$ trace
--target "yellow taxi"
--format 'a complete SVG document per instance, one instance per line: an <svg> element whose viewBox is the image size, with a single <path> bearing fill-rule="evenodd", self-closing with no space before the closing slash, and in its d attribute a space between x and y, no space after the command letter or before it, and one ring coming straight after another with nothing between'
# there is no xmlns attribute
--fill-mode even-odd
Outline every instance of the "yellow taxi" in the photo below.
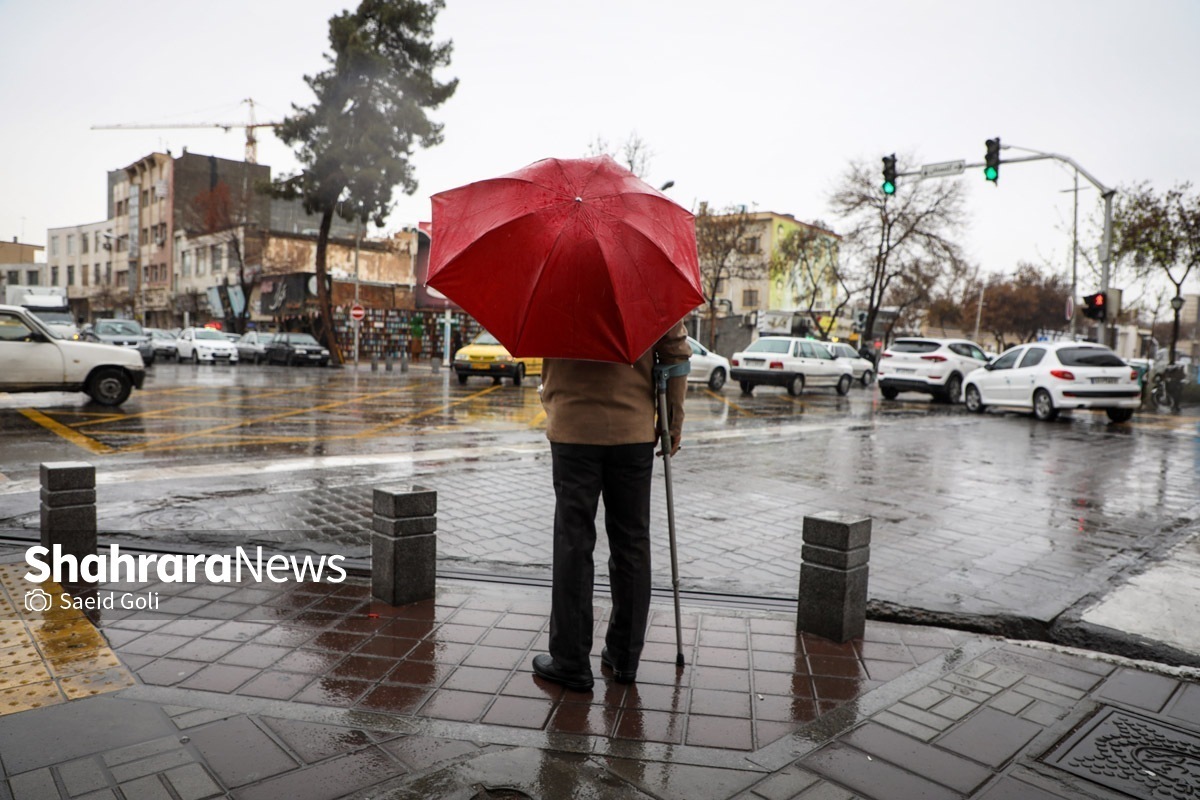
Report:
<svg viewBox="0 0 1200 800"><path fill-rule="evenodd" d="M490 377L498 381L503 378L511 378L513 386L520 386L525 376L540 376L542 367L542 359L525 357L514 358L496 338L486 331L482 331L469 343L454 354L453 367L460 385L466 383L469 377L474 376Z"/></svg>

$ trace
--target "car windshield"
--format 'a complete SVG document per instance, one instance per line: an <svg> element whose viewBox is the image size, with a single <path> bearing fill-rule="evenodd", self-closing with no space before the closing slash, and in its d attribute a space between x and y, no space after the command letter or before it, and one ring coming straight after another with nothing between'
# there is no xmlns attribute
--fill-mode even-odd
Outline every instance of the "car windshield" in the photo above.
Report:
<svg viewBox="0 0 1200 800"><path fill-rule="evenodd" d="M756 341L749 346L745 352L787 353L790 349L791 345L791 341L787 339L768 339L764 338Z"/></svg>
<svg viewBox="0 0 1200 800"><path fill-rule="evenodd" d="M34 312L39 319L48 324L57 325L73 325L74 321L69 313L62 312L42 311Z"/></svg>
<svg viewBox="0 0 1200 800"><path fill-rule="evenodd" d="M153 329L149 331L154 339L175 340L177 337L173 334L164 330Z"/></svg>
<svg viewBox="0 0 1200 800"><path fill-rule="evenodd" d="M265 333L256 333L252 332L243 335L240 341L253 343L255 341L260 344L267 344L273 341L275 337L275 334Z"/></svg>
<svg viewBox="0 0 1200 800"><path fill-rule="evenodd" d="M472 340L471 344L486 345L492 345L497 346L501 344L493 335L486 331L482 331Z"/></svg>
<svg viewBox="0 0 1200 800"><path fill-rule="evenodd" d="M293 344L318 346L320 344L310 334L304 333L288 333L280 336L279 340L285 342Z"/></svg>
<svg viewBox="0 0 1200 800"><path fill-rule="evenodd" d="M1108 349L1097 347L1071 347L1058 350L1057 356L1061 364L1065 366L1089 366L1094 367L1127 366L1117 355Z"/></svg>
<svg viewBox="0 0 1200 800"><path fill-rule="evenodd" d="M96 324L96 332L101 335L142 335L142 330L140 324L135 321L127 320L118 320L114 321L101 321Z"/></svg>
<svg viewBox="0 0 1200 800"><path fill-rule="evenodd" d="M197 329L195 332L195 339L200 340L224 340L226 339L225 335L218 331L213 329Z"/></svg>
<svg viewBox="0 0 1200 800"><path fill-rule="evenodd" d="M845 345L834 345L830 347L836 357L843 357L856 358L857 354L853 349Z"/></svg>
<svg viewBox="0 0 1200 800"><path fill-rule="evenodd" d="M926 340L896 340L889 349L894 352L909 353L927 353L932 352L940 348L941 344L938 342Z"/></svg>

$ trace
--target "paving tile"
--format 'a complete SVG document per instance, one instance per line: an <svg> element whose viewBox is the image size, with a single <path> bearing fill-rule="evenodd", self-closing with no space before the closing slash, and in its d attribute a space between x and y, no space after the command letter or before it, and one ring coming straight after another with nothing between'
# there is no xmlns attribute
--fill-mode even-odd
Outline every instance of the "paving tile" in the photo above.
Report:
<svg viewBox="0 0 1200 800"><path fill-rule="evenodd" d="M494 696L488 694L442 689L435 692L432 696L418 711L419 716L456 721L474 722L480 719Z"/></svg>
<svg viewBox="0 0 1200 800"><path fill-rule="evenodd" d="M875 722L916 738L928 742L938 737L942 731L936 728L932 728L885 710L872 718Z"/></svg>
<svg viewBox="0 0 1200 800"><path fill-rule="evenodd" d="M201 800L221 794L222 790L200 764L190 764L167 771L163 776L177 794L181 800Z"/></svg>
<svg viewBox="0 0 1200 800"><path fill-rule="evenodd" d="M749 720L723 717L707 716L693 713L687 717L687 729L686 744L705 747L716 747L725 749L746 750L753 750L752 726Z"/></svg>
<svg viewBox="0 0 1200 800"><path fill-rule="evenodd" d="M184 688L223 693L230 693L246 682L260 673L259 669L219 664L214 664L206 667L183 681L179 685Z"/></svg>
<svg viewBox="0 0 1200 800"><path fill-rule="evenodd" d="M993 767L998 768L1018 753L1042 730L1042 726L1009 715L991 708L984 708L964 722L954 727L938 740L939 746Z"/></svg>
<svg viewBox="0 0 1200 800"><path fill-rule="evenodd" d="M955 723L951 720L939 715L921 710L900 702L892 705L887 710L892 713L910 720L928 728L944 730L949 728Z"/></svg>
<svg viewBox="0 0 1200 800"><path fill-rule="evenodd" d="M1057 705L1038 700L1022 711L1019 715L1022 719L1028 720L1044 727L1049 727L1058 721L1067 713L1068 709Z"/></svg>
<svg viewBox="0 0 1200 800"><path fill-rule="evenodd" d="M1105 680L1097 692L1098 696L1104 699L1152 712L1159 712L1179 686L1179 682L1168 677L1130 669L1120 669Z"/></svg>
<svg viewBox="0 0 1200 800"><path fill-rule="evenodd" d="M242 716L197 728L190 733L192 745L197 748L220 781L229 788L238 787L295 769L298 765L264 732L247 717Z"/></svg>
<svg viewBox="0 0 1200 800"><path fill-rule="evenodd" d="M118 783L122 783L147 776L193 762L191 754L182 749L176 749L138 760L129 762L111 767L112 776ZM181 746L176 742L176 748Z"/></svg>
<svg viewBox="0 0 1200 800"><path fill-rule="evenodd" d="M619 712L611 707L599 705L576 703L560 703L555 706L545 727L547 731L585 735L606 736L611 735ZM644 725L644 717L647 712L641 712Z"/></svg>
<svg viewBox="0 0 1200 800"><path fill-rule="evenodd" d="M334 800L367 788L406 771L398 763L376 748L368 749L340 756L316 765L275 777L237 792L237 800L277 800L281 798L303 798L307 800Z"/></svg>
<svg viewBox="0 0 1200 800"><path fill-rule="evenodd" d="M1033 699L1019 693L1010 691L999 696L989 702L989 706L998 710L1015 716L1035 701Z"/></svg>
<svg viewBox="0 0 1200 800"><path fill-rule="evenodd" d="M1069 800L1074 800L1075 795L1063 795L1053 794L1031 785L1010 777L1003 777L978 796L978 800Z"/></svg>
<svg viewBox="0 0 1200 800"><path fill-rule="evenodd" d="M926 710L950 697L952 695L929 687L925 687L902 699L907 704L921 709Z"/></svg>
<svg viewBox="0 0 1200 800"><path fill-rule="evenodd" d="M119 789L126 800L174 800L169 792L157 775L151 775L120 784Z"/></svg>
<svg viewBox="0 0 1200 800"><path fill-rule="evenodd" d="M840 743L835 743L822 748L801 760L801 765L815 773L839 783L869 797L894 798L922 798L926 800L956 800L961 797L960 793L934 783L883 760L870 759L864 752Z"/></svg>
<svg viewBox="0 0 1200 800"><path fill-rule="evenodd" d="M181 682L206 666L204 662L187 661L170 658L161 658L137 670L138 678L145 684L169 686Z"/></svg>
<svg viewBox="0 0 1200 800"><path fill-rule="evenodd" d="M1184 722L1196 728L1200 719L1200 684L1186 684L1176 697L1167 707L1166 714L1171 717Z"/></svg>
<svg viewBox="0 0 1200 800"><path fill-rule="evenodd" d="M37 770L20 774L9 778L9 785L13 794L14 800L54 800L61 796L58 790L53 776L48 768Z"/></svg>
<svg viewBox="0 0 1200 800"><path fill-rule="evenodd" d="M819 777L799 767L792 765L777 772L752 787L752 795L767 800L790 800L801 792L811 787L820 781Z"/></svg>
<svg viewBox="0 0 1200 800"><path fill-rule="evenodd" d="M795 800L859 800L858 796L850 791L830 783L822 781L795 798Z"/></svg>
<svg viewBox="0 0 1200 800"><path fill-rule="evenodd" d="M953 696L929 709L932 714L952 720L959 720L973 712L980 705L965 698Z"/></svg>
<svg viewBox="0 0 1200 800"><path fill-rule="evenodd" d="M964 794L969 794L991 777L991 771L971 761L869 721L840 739L866 753L908 770L914 770L924 777Z"/></svg>
<svg viewBox="0 0 1200 800"><path fill-rule="evenodd" d="M686 715L663 712L624 709L620 714L612 733L613 738L676 744L681 743L687 719Z"/></svg>
<svg viewBox="0 0 1200 800"><path fill-rule="evenodd" d="M455 670L442 686L446 689L475 692L492 693L498 693L508 680L510 676L510 671L502 669L490 669L482 667L462 666Z"/></svg>
<svg viewBox="0 0 1200 800"><path fill-rule="evenodd" d="M718 690L694 689L691 694L690 707L691 713L713 716L748 718L751 710L750 695L740 692L730 692Z"/></svg>
<svg viewBox="0 0 1200 800"><path fill-rule="evenodd" d="M321 676L292 698L296 702L347 708L354 705L372 686L372 682L349 679L328 677Z"/></svg>
<svg viewBox="0 0 1200 800"><path fill-rule="evenodd" d="M485 724L540 729L545 726L553 707L553 703L543 700L515 697L497 697L481 721Z"/></svg>
<svg viewBox="0 0 1200 800"><path fill-rule="evenodd" d="M1002 649L988 654L988 658L994 661L999 665L1011 667L1028 675L1032 675L1081 690L1087 691L1093 689L1103 678L1093 671L1096 667L1084 659L1070 657L1048 651L1037 651L1037 656L1008 649ZM1110 672L1114 667L1106 667Z"/></svg>
<svg viewBox="0 0 1200 800"><path fill-rule="evenodd" d="M60 764L56 768L68 795L72 797L99 790L108 787L109 781L100 763L95 759L87 758Z"/></svg>
<svg viewBox="0 0 1200 800"><path fill-rule="evenodd" d="M311 681L311 676L295 673L268 670L261 673L238 688L237 693L243 695L273 699L289 699L306 686Z"/></svg>
<svg viewBox="0 0 1200 800"><path fill-rule="evenodd" d="M360 749L371 744L372 740L364 731L345 727L286 719L264 718L259 720L273 732L296 754L306 763L312 764L336 755Z"/></svg>

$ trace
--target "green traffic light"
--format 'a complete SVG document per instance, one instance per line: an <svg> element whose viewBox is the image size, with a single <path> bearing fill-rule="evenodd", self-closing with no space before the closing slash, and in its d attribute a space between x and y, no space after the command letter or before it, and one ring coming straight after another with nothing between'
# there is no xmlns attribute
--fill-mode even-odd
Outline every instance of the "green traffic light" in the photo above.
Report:
<svg viewBox="0 0 1200 800"><path fill-rule="evenodd" d="M896 190L895 184L889 181L885 181L882 185L882 189L885 195L893 195Z"/></svg>
<svg viewBox="0 0 1200 800"><path fill-rule="evenodd" d="M989 181L996 181L998 176L998 168L991 166L986 166L985 169L985 178Z"/></svg>

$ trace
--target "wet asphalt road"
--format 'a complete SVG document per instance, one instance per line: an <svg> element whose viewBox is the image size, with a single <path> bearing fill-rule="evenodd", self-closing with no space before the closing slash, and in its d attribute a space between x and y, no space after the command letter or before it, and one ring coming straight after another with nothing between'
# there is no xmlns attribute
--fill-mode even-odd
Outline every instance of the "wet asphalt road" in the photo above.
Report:
<svg viewBox="0 0 1200 800"><path fill-rule="evenodd" d="M684 450L674 463L682 587L689 591L783 599L796 596L801 521L804 514L836 510L872 517L871 594L877 613L1037 636L1154 561L1194 530L1200 514L1200 431L1196 418L1138 415L1130 425L1109 425L1104 415L1078 411L1046 424L1012 412L978 416L910 394L892 403L857 385L845 399L820 389L794 399L779 389L759 388L752 397L695 387L689 392ZM548 575L551 497L544 423L536 388L473 380L465 386L422 363L408 372L158 364L144 390L115 412L88 404L82 395L0 396L0 526L11 535L30 535L37 526L37 466L41 461L86 460L98 466L100 527L123 538L210 547L254 541L272 547L367 555L371 487L411 479L439 490L439 560L444 569L539 578ZM656 586L670 585L665 551L656 564ZM666 532L660 492L654 503L655 530ZM601 580L607 553L602 540L596 555Z"/></svg>

